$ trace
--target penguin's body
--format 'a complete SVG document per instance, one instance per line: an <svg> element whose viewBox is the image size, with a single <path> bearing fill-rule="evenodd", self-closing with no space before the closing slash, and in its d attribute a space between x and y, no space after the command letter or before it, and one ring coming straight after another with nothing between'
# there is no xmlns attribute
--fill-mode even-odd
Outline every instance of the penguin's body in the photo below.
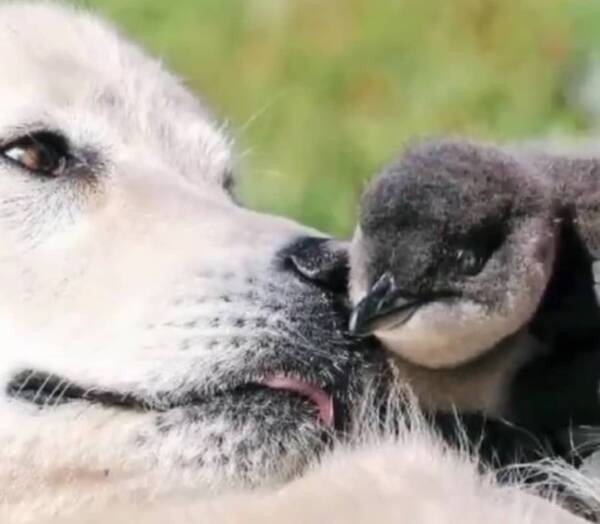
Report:
<svg viewBox="0 0 600 524"><path fill-rule="evenodd" d="M350 250L350 294L354 309L349 330L357 334L374 334L397 358L400 371L426 406L435 409L453 408L504 416L510 414L516 376L533 364L540 355L562 351L570 344L593 344L600 339L600 331L594 324L594 271L600 276L600 187L595 161L527 154L517 155L496 148L463 141L446 140L424 144L410 150L372 182L362 197L360 219ZM576 266L571 252L565 250L565 230L582 250ZM582 319L590 313L590 337L579 340ZM590 273L590 278L581 278L581 271Z"/></svg>

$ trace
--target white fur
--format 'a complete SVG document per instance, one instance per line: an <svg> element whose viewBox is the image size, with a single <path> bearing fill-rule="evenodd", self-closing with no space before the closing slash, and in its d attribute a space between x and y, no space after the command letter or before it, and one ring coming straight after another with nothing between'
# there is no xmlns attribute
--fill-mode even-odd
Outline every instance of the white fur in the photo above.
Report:
<svg viewBox="0 0 600 524"><path fill-rule="evenodd" d="M209 500L195 500L191 496L173 498L147 505L118 506L108 511L78 515L76 520L56 521L55 524L127 524L131 523L154 524L174 521L182 524L221 523L273 524L283 522L292 524L321 523L357 524L370 522L379 524L394 523L427 524L438 523L493 524L573 524L585 522L543 499L512 488L497 488L489 478L483 478L476 474L472 465L427 443L416 439L412 442L384 442L354 450L341 451L301 478L279 489L267 492L223 495Z"/></svg>
<svg viewBox="0 0 600 524"><path fill-rule="evenodd" d="M271 278L272 260L279 249L308 230L288 221L236 207L222 185L233 164L230 142L203 106L157 63L90 14L49 4L4 3L0 8L0 142L38 126L63 129L78 147L100 151L104 160L97 188L50 185L2 163L0 172L0 385L22 368L44 369L98 388L142 391L150 400L166 389L178 393L193 383L212 389L240 370L241 362L256 350L254 332L237 326L231 319L265 314L260 301L222 301L223 292L239 298L249 291L248 278L264 282L264 296L281 298L282 292ZM164 435L155 428L153 415L75 403L55 409L38 409L0 394L0 521L4 524L48 521L51 517L74 518L74 522L162 522L176 518L181 522L322 522L514 522L578 522L554 504L515 489L501 488L480 474L465 456L448 452L424 430L407 433L403 438L343 446L304 476L284 487L275 487L306 468L308 442L297 441L279 464L252 463L250 484L262 487L248 494L234 467L179 467L202 452L206 463L216 462L208 443L211 433L227 427L220 417ZM280 331L294 328L283 314L271 313L262 335L284 336ZM229 434L223 449L253 435L249 425L245 434ZM224 319L221 327L210 324L216 318ZM221 350L207 351L211 342ZM181 326L194 322L186 333ZM231 343L238 335L244 342Z"/></svg>
<svg viewBox="0 0 600 524"><path fill-rule="evenodd" d="M382 433L369 430L375 423L368 399L361 408L365 410L354 429L349 443L340 446L317 462L301 477L284 485L248 490L230 490L215 493L208 485L191 485L176 472L159 469L128 475L105 474L101 465L92 473L85 458L79 466L72 460L81 461L80 451L68 453L75 442L56 443L55 456L50 454L46 463L49 475L45 484L20 484L13 491L14 498L0 508L0 521L17 524L23 522L122 524L133 522L144 524L160 523L173 520L188 524L221 522L274 523L336 522L353 524L362 522L428 524L451 523L477 524L481 522L525 524L536 523L575 524L582 521L553 502L551 483L545 498L536 495L533 488L526 489L519 483L519 472L515 471L513 485L499 486L491 474L479 472L470 452L451 449L430 430L416 409L406 415L411 429L406 425L392 435L387 428ZM597 481L567 467L549 463L542 468L555 474L556 479L571 485L593 509L597 508ZM412 404L410 396L399 391L391 399L388 408L394 411ZM59 506L69 516L38 520ZM111 434L113 457L119 456L119 434ZM111 446L100 434L94 436L94 446ZM39 467L39 456L29 454L29 465ZM47 453L51 439L41 436Z"/></svg>

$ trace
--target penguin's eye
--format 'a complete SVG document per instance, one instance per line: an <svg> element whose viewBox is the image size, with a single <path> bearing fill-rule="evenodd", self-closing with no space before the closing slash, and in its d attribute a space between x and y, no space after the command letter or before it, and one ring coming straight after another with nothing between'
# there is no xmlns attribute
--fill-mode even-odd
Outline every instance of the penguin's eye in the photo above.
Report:
<svg viewBox="0 0 600 524"><path fill-rule="evenodd" d="M68 152L68 147L65 139L61 136L51 132L47 132L43 131L25 136L3 146L0 150L0 154L5 158L22 168L35 174L47 177L56 177L63 174L71 157Z"/></svg>
<svg viewBox="0 0 600 524"><path fill-rule="evenodd" d="M460 248L453 253L451 262L459 273L468 276L474 276L481 272L483 268L496 251L500 249L506 237L506 225L503 223L497 223L478 228L460 240Z"/></svg>
<svg viewBox="0 0 600 524"><path fill-rule="evenodd" d="M455 254L455 259L461 273L466 275L473 276L479 273L484 265L485 259L474 251L467 249L458 249Z"/></svg>

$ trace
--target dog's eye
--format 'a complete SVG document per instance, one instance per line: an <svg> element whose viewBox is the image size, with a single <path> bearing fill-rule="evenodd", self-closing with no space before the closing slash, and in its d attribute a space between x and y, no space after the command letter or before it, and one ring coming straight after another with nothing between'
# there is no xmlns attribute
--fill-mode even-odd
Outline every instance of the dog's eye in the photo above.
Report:
<svg viewBox="0 0 600 524"><path fill-rule="evenodd" d="M49 177L57 177L64 173L69 160L68 147L65 139L59 135L49 132L37 132L18 139L6 145L1 149L1 153L4 157L30 171L37 174Z"/></svg>

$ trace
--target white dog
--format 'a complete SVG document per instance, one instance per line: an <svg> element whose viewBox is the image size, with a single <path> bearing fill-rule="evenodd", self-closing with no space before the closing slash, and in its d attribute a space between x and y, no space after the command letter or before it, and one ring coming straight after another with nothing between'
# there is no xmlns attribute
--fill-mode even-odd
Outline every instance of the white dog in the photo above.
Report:
<svg viewBox="0 0 600 524"><path fill-rule="evenodd" d="M472 462L449 453L421 430L389 442L342 449L318 464L332 434L374 377L387 374L385 362L373 352L362 351L345 338L333 282L310 267L323 244L316 234L290 221L249 211L235 203L230 194L235 163L230 141L201 104L156 62L91 15L48 4L9 3L0 7L0 393L0 522L43 522L46 517L103 509L115 501L130 507L101 514L99 521L163 522L167 514L189 522L295 521L362 521L369 516L380 521L443 522L578 522L553 503L497 485L478 474ZM130 505L155 503L154 509L144 512ZM283 487L276 487L308 470L308 474ZM249 494L239 493L246 488L262 488Z"/></svg>

